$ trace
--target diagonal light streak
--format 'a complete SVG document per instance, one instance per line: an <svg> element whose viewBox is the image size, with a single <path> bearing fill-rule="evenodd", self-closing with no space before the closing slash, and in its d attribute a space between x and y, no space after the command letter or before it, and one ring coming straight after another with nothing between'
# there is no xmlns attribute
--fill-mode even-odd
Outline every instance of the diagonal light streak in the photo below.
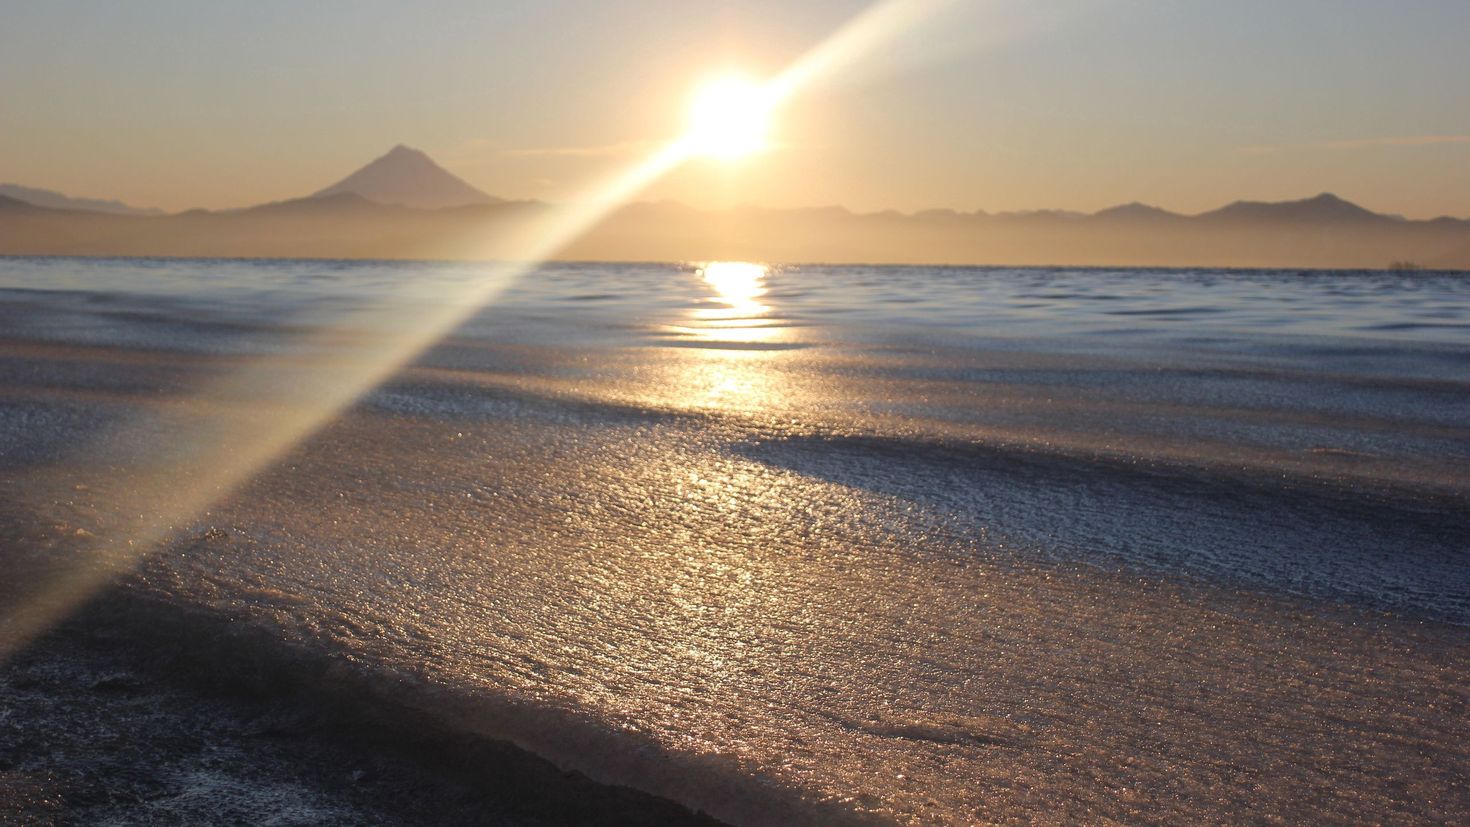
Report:
<svg viewBox="0 0 1470 827"><path fill-rule="evenodd" d="M4 608L0 623L0 661L57 623L119 574L165 544L215 502L235 490L469 318L512 284L652 183L690 159L699 149L687 138L671 141L645 160L518 234L513 261L488 265L483 276L442 290L430 303L387 300L354 313L305 340L300 349L287 356L269 356L202 386L180 409L165 412L169 450L158 445L159 422L135 425L112 436L117 443L155 444L156 452L129 465L127 490L109 503L92 535L78 537L65 562L33 573L23 596ZM772 107L841 70L950 0L887 0L870 8L795 62L767 86ZM77 486L75 478L40 480L33 487L59 500Z"/></svg>

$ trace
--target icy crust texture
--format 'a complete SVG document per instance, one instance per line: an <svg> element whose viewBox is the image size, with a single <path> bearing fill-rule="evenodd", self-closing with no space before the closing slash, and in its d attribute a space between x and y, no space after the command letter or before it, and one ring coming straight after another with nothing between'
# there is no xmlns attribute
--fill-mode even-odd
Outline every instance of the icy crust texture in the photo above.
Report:
<svg viewBox="0 0 1470 827"><path fill-rule="evenodd" d="M128 583L136 595L248 627L356 692L353 702L428 717L450 730L507 740L595 779L648 791L736 823L1055 821L1461 822L1470 819L1466 527L1466 344L1442 326L1388 338L1371 327L1418 318L1425 288L1451 311L1468 291L1448 277L1410 288L1351 274L1305 284L1257 275L971 271L779 271L718 295L686 268L607 267L554 272L480 317L193 525ZM86 346L35 333L4 356L0 400L11 502L34 497L26 481L87 478L86 487L12 518L19 546L63 560L68 538L127 495L127 463L152 443L67 450L114 421L136 422L187 396L192 379L290 343L269 318L195 335L156 314L135 322L115 310L27 295L12 299L71 323ZM1320 318L1272 339L1269 300L1222 324L1205 312L1164 312L1265 293L1293 310L1312 306L1355 333L1329 337ZM179 348L138 349L139 324L173 329ZM56 434L33 442L5 439L41 421ZM1186 328L1137 320L1201 318Z"/></svg>

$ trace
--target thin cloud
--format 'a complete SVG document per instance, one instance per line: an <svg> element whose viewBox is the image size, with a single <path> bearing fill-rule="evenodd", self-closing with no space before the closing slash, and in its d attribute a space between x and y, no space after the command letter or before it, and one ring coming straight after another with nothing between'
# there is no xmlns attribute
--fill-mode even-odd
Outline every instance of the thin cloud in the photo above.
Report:
<svg viewBox="0 0 1470 827"><path fill-rule="evenodd" d="M1238 152L1250 155L1262 155L1313 149L1348 150L1387 147L1412 147L1463 144L1470 144L1470 135L1416 135L1340 140L1301 144L1265 145L1254 145L1239 147Z"/></svg>
<svg viewBox="0 0 1470 827"><path fill-rule="evenodd" d="M654 141L641 140L643 141L628 141L604 145L588 146L544 147L509 149L502 150L503 154L518 157L568 157L572 158L609 157L635 154L647 151L656 145Z"/></svg>
<svg viewBox="0 0 1470 827"><path fill-rule="evenodd" d="M1470 135L1422 135L1416 136L1392 137L1337 141L1326 144L1327 148L1340 149L1352 149L1385 146L1420 146L1470 143Z"/></svg>
<svg viewBox="0 0 1470 827"><path fill-rule="evenodd" d="M471 138L463 141L445 160L466 165L483 165L496 163L498 158L604 158L635 155L647 152L659 144L650 140L628 141L604 145L547 147L507 148L488 138Z"/></svg>
<svg viewBox="0 0 1470 827"><path fill-rule="evenodd" d="M469 164L482 164L493 163L496 157L529 158L595 158L630 157L648 154L666 145L668 141L644 140L634 140L603 145L509 148L497 146L489 139L476 138L465 140L448 160ZM782 141L769 141L764 148L765 152L783 152L804 147L795 143Z"/></svg>

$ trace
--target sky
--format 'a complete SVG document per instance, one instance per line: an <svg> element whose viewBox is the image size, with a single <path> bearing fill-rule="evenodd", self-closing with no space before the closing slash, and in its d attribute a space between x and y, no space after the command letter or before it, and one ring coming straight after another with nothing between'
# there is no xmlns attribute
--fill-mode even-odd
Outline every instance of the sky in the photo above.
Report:
<svg viewBox="0 0 1470 827"><path fill-rule="evenodd" d="M1134 200L1194 213L1239 199L1284 200L1330 191L1376 210L1415 217L1470 216L1470 3L1465 0L1051 0L957 0L782 105L768 151L735 161L700 159L678 169L642 196L713 208L742 204L781 207L841 205L858 211L1098 209ZM688 97L701 80L727 69L772 76L873 3L856 0L449 0L442 2L178 0L0 0L0 180L167 209L235 207L305 195L334 182L400 142L423 150L472 184L499 197L565 200L628 167L683 130Z"/></svg>

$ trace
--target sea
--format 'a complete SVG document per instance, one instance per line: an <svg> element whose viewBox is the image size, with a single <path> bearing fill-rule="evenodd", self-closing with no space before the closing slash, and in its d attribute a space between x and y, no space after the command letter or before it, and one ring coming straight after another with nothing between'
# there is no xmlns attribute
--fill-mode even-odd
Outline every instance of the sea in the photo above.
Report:
<svg viewBox="0 0 1470 827"><path fill-rule="evenodd" d="M289 664L335 704L361 708L374 725L507 744L599 784L632 789L733 824L1198 823L1202 822L1465 823L1470 810L1470 274L1438 272L782 265L754 262L493 264L385 261L0 258L0 525L13 582L0 590L18 653L104 595L133 613L122 646L196 648L216 679L254 681L264 660Z"/></svg>

